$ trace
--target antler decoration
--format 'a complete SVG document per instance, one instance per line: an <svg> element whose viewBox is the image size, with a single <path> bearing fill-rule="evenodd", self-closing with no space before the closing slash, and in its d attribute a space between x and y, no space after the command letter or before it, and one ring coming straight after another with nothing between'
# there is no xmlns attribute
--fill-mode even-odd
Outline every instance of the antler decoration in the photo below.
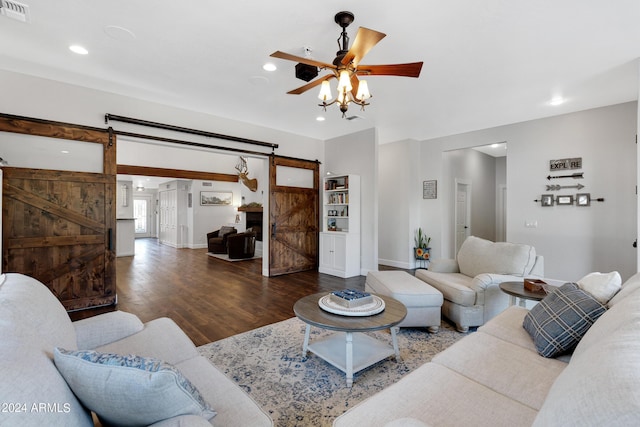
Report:
<svg viewBox="0 0 640 427"><path fill-rule="evenodd" d="M240 156L240 162L234 167L238 172L239 178L246 187L252 192L256 192L258 187L258 182L256 178L250 179L248 177L248 170L247 161L245 157Z"/></svg>

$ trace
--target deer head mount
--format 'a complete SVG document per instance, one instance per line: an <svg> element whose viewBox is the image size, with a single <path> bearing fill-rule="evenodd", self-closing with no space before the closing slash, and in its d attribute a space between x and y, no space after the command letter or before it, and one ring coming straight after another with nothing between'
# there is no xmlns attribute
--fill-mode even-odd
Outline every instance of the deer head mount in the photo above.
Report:
<svg viewBox="0 0 640 427"><path fill-rule="evenodd" d="M258 182L256 178L250 179L248 177L248 169L247 162L245 157L240 156L240 162L234 167L238 172L239 178L244 185L252 192L256 192L258 187Z"/></svg>

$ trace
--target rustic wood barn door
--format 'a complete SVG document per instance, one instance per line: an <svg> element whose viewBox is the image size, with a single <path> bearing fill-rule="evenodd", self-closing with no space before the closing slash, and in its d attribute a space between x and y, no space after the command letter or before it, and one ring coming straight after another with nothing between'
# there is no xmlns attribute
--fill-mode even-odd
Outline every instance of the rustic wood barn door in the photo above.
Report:
<svg viewBox="0 0 640 427"><path fill-rule="evenodd" d="M270 186L269 275L272 276L316 269L318 260L319 204L319 164L315 162L283 158L272 155L270 165Z"/></svg>
<svg viewBox="0 0 640 427"><path fill-rule="evenodd" d="M55 124L26 120L10 120L0 117L0 130L104 144L104 173L92 173L11 167L3 167L3 271L21 273L34 277L47 285L61 301L67 310L73 310L116 303L115 266L115 211L114 207L116 179L115 169L115 137L105 131Z"/></svg>

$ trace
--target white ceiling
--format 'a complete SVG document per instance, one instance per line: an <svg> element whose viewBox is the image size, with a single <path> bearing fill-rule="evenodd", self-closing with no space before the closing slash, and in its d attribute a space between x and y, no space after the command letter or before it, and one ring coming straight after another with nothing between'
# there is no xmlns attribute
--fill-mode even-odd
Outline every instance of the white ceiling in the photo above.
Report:
<svg viewBox="0 0 640 427"><path fill-rule="evenodd" d="M387 1L325 0L318 2L293 0L179 1L152 1L20 0L29 6L30 23L22 23L0 15L0 69L16 71L217 115L321 139L326 139L377 126L382 143L411 137L420 140L634 100L638 99L638 58L640 54L640 1L634 0L441 0ZM343 120L335 105L326 112L324 123L314 119L323 112L317 105L317 88L298 96L285 93L306 83L295 78L293 62L273 59L279 70L269 73L261 68L276 49L302 56L304 46L311 47L314 59L330 63L335 56L340 27L333 22L336 11L349 10L355 14L355 22L347 29L352 39L360 25L388 34L364 59L363 65L425 61L419 79L379 76L370 77L371 105L362 113L356 105L348 111L363 118L349 121ZM86 57L71 53L67 47L75 42L90 50ZM566 97L566 103L555 107L548 104L552 96Z"/></svg>

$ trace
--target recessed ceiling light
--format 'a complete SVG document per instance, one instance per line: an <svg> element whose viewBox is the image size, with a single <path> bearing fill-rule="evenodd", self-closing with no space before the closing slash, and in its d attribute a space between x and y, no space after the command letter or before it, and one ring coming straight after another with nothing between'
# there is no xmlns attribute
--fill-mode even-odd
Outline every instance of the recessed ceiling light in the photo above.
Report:
<svg viewBox="0 0 640 427"><path fill-rule="evenodd" d="M490 146L493 148L498 148L500 144L496 143L495 143Z"/></svg>
<svg viewBox="0 0 640 427"><path fill-rule="evenodd" d="M277 70L277 68L275 64L271 63L266 63L263 65L263 69L266 71L273 71Z"/></svg>
<svg viewBox="0 0 640 427"><path fill-rule="evenodd" d="M68 150L61 150L61 153L64 154L68 154L71 152Z"/></svg>
<svg viewBox="0 0 640 427"><path fill-rule="evenodd" d="M325 121L325 117L321 116L317 116L319 117L316 117L316 121L323 122L321 121Z"/></svg>
<svg viewBox="0 0 640 427"><path fill-rule="evenodd" d="M549 104L553 106L557 106L562 104L567 101L566 100L566 99L560 96L556 96L554 97L553 97L549 103Z"/></svg>
<svg viewBox="0 0 640 427"><path fill-rule="evenodd" d="M124 41L130 41L135 39L136 35L130 30L126 28L118 26L113 25L109 25L104 27L104 32L110 37L117 40Z"/></svg>
<svg viewBox="0 0 640 427"><path fill-rule="evenodd" d="M77 54L83 55L87 55L88 54L88 50L83 47L79 45L72 45L68 47L71 51Z"/></svg>

